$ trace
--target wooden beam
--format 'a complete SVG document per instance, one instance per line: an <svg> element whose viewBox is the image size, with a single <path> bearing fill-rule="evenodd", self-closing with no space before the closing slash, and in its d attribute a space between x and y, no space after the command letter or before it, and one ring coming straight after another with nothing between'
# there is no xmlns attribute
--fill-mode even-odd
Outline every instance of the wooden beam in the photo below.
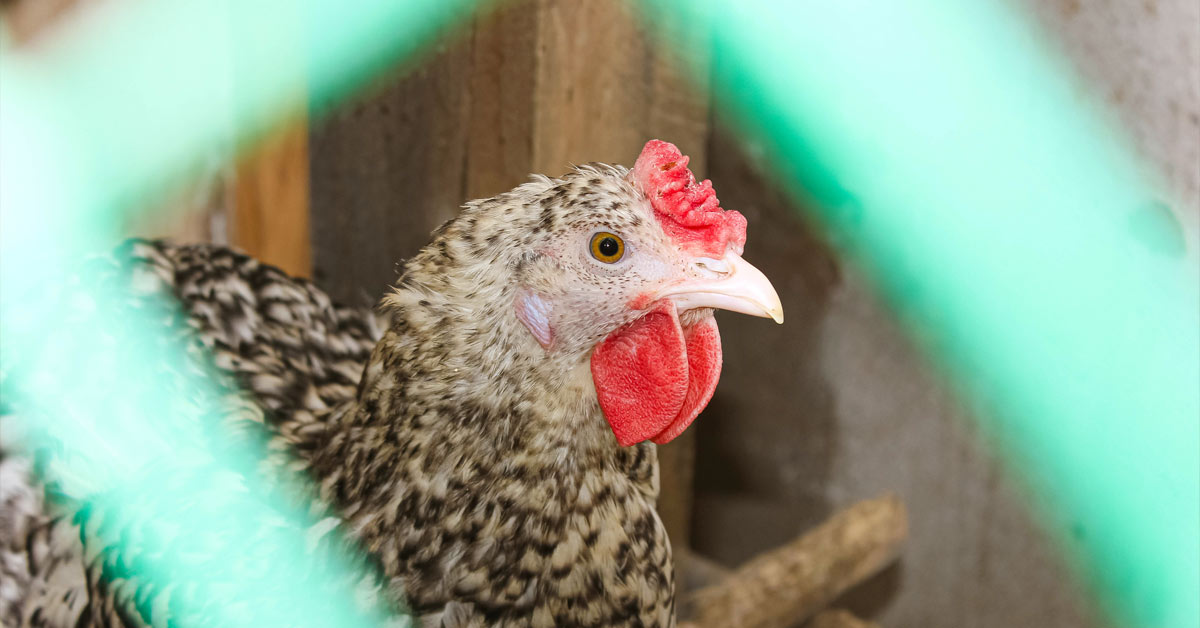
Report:
<svg viewBox="0 0 1200 628"><path fill-rule="evenodd" d="M229 234L231 243L261 261L274 265L295 276L310 277L312 272L309 212L309 162L307 118L299 113L288 124L265 139L256 150L239 162L234 182L233 207Z"/></svg>
<svg viewBox="0 0 1200 628"><path fill-rule="evenodd" d="M702 628L737 626L748 628L787 628L810 618L847 590L869 578L897 559L908 534L908 517L903 503L894 496L889 495L856 504L836 514L824 523L789 543L762 554L738 568L723 581L691 593L682 600L682 614Z"/></svg>
<svg viewBox="0 0 1200 628"><path fill-rule="evenodd" d="M550 174L564 171L573 164L598 161L631 165L646 141L656 137L673 142L692 158L691 167L702 176L705 170L708 121L708 90L704 81L686 80L672 58L654 43L624 3L605 0L543 0L538 3L539 28L538 33L534 151L532 165L534 171Z"/></svg>
<svg viewBox="0 0 1200 628"><path fill-rule="evenodd" d="M880 628L879 624L861 619L846 610L837 609L823 611L817 614L806 626L806 628Z"/></svg>

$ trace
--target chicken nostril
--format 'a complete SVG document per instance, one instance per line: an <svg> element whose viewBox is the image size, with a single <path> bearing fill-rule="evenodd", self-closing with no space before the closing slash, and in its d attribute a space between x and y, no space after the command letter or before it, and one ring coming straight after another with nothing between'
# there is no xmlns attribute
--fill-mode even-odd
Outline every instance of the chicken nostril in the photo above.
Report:
<svg viewBox="0 0 1200 628"><path fill-rule="evenodd" d="M729 264L725 260L709 258L697 258L694 263L695 267L703 274L713 278L729 274L731 271Z"/></svg>

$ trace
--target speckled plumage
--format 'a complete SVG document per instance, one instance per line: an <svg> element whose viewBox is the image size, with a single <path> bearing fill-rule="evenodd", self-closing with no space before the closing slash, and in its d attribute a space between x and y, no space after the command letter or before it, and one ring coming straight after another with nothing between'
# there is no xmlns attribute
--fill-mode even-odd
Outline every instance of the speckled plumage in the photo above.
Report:
<svg viewBox="0 0 1200 628"><path fill-rule="evenodd" d="M601 228L652 237L657 228L641 211L643 202L618 169L584 168L562 180L539 179L499 198L470 204L460 217L439 229L432 245L408 262L395 291L384 299L394 322L376 348L364 377L358 403L332 419L334 433L313 462L324 488L347 510L349 526L392 575L399 575L416 611L432 611L452 600L470 603L487 625L671 625L673 621L673 576L669 544L654 508L657 491L656 452L650 443L620 449L600 412L588 367L588 348L636 314L617 301L609 313L589 313L594 324L559 330L559 350L546 352L511 313L516 290L541 285L538 279L570 272L571 260L538 254L549 235ZM620 279L607 277L572 289L604 292Z"/></svg>
<svg viewBox="0 0 1200 628"><path fill-rule="evenodd" d="M170 363L162 339L141 350L164 358L162 375L178 396L187 399L185 370L203 369L231 391L240 383L245 392L230 392L214 401L222 411L220 424L202 432L225 446L238 439L254 438L266 428L270 441L260 444L263 470L277 483L286 481L301 436L336 406L352 400L362 366L381 332L377 318L369 309L337 308L315 286L224 248L204 245L175 246L159 242L129 241L108 258L92 259L80 273L80 281L103 282L126 287L131 296L118 311L152 311L162 319L164 339L185 340L185 364ZM165 595L137 577L138 564L175 549L229 541L215 530L212 539L152 539L139 536L138 522L95 506L93 496L63 493L53 481L44 487L32 474L33 468L53 466L55 450L22 451L24 418L36 424L38 416L23 417L21 405L5 406L0 424L0 618L5 626L112 626L149 624L146 613L157 602L180 594ZM160 507L185 508L204 501L193 493L211 484L211 475L179 479L178 502ZM132 563L109 544L119 534L139 550ZM179 298L183 312L161 309L159 296ZM88 305L67 298L80 311L78 323L88 324ZM316 496L311 496L314 515L332 511ZM212 625L194 616L188 625ZM152 481L155 469L147 468L142 475ZM69 296L72 286L62 286L60 291ZM209 357L218 369L207 370ZM116 330L113 337L129 337Z"/></svg>
<svg viewBox="0 0 1200 628"><path fill-rule="evenodd" d="M433 241L407 263L395 288L376 311L336 307L313 285L218 247L133 242L110 270L148 292L168 292L180 298L188 316L177 323L212 353L216 366L243 387L248 421L268 425L274 437L269 451L287 450L281 461L298 461L319 485L319 498L382 568L392 595L403 593L410 607L427 621L461 626L674 625L674 582L670 546L654 508L658 487L654 444L619 447L599 408L587 361L592 347L607 334L641 315L623 299L635 274L600 271L566 252L579 236L601 229L621 232L632 247L669 247L644 198L618 167L584 166L559 179L539 177L507 194L468 204L460 216L435 231ZM117 596L83 557L94 555L65 511L31 489L28 462L5 450L0 470L10 480L0 492L6 514L0 516L0 619L19 625L100 625L138 622L135 592ZM554 345L544 349L512 312L521 289L551 295L558 305Z"/></svg>

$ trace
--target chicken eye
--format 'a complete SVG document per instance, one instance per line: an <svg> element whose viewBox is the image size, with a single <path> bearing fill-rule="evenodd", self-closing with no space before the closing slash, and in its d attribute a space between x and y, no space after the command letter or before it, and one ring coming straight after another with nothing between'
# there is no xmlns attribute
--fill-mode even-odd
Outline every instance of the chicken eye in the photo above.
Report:
<svg viewBox="0 0 1200 628"><path fill-rule="evenodd" d="M594 258L602 262L609 263L615 263L623 257L624 251L624 244L622 239L618 236L614 234L606 232L599 232L592 236L590 247L591 253Z"/></svg>

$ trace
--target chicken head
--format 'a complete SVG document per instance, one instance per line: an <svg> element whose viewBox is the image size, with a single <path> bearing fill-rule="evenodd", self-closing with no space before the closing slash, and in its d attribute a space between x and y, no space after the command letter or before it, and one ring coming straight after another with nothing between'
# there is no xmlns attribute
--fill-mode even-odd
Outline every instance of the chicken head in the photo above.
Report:
<svg viewBox="0 0 1200 628"><path fill-rule="evenodd" d="M686 429L711 399L721 372L722 350L713 308L784 320L780 301L768 278L742 258L747 222L739 212L722 210L709 181L697 182L687 166L689 160L671 143L653 140L646 145L632 170L598 165L581 167L540 197L539 236L520 262L514 314L547 354L587 357L599 405L619 444L625 447L648 439L660 444L672 440Z"/></svg>

